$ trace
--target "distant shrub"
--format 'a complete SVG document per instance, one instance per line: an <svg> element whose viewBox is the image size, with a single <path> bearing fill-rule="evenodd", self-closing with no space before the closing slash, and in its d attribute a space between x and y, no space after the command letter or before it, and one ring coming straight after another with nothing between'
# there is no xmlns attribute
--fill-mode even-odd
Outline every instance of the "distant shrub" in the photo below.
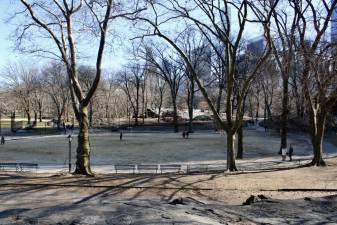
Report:
<svg viewBox="0 0 337 225"><path fill-rule="evenodd" d="M173 117L174 115L174 111L166 111L162 113L162 118L169 117Z"/></svg>
<svg viewBox="0 0 337 225"><path fill-rule="evenodd" d="M200 115L195 117L194 116L193 120L198 121L211 121L212 119L212 117L210 116L204 115Z"/></svg>

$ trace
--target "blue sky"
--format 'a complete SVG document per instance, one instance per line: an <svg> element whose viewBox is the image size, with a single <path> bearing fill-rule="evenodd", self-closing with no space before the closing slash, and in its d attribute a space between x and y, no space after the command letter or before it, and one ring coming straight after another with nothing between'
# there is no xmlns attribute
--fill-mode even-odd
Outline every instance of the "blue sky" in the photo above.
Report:
<svg viewBox="0 0 337 225"><path fill-rule="evenodd" d="M14 49L14 41L11 36L15 30L16 26L14 23L15 21L8 22L8 18L14 14L18 6L19 2L18 0L1 0L0 13L0 71L5 68L7 64L14 63L21 63L31 65L40 65L44 63L49 60L41 60L41 58L31 56L33 55L22 54ZM121 67L121 65L125 63L125 60L122 48L117 48L112 52L108 45L105 57L105 59L103 62L103 68L112 68L117 69ZM94 60L91 60L84 62L94 66Z"/></svg>
<svg viewBox="0 0 337 225"><path fill-rule="evenodd" d="M0 72L8 64L18 62L25 64L32 65L39 65L41 66L49 60L43 60L40 58L34 57L31 55L23 55L13 49L14 40L11 40L10 37L16 27L13 23L17 21L14 20L9 23L6 21L10 16L14 14L19 5L20 4L18 0L1 0L0 15ZM126 50L131 43L127 40L130 35L130 30L128 30L127 26L121 26L117 24L118 29L118 33L122 33L121 38L120 36L121 41L114 42L113 47L113 51L108 45L105 54L106 52L103 62L103 68L112 68L117 69L127 62L127 58L131 57L127 53L130 51ZM97 52L92 51L94 43L90 42L90 43L83 47L83 53L92 55L93 56L80 63L88 64L94 66L94 56ZM256 29L249 29L249 33L257 33L262 32L255 28Z"/></svg>
<svg viewBox="0 0 337 225"><path fill-rule="evenodd" d="M18 6L19 2L18 0L1 0L0 13L0 72L8 63L19 62L25 64L36 65L40 65L46 62L46 60L41 60L41 58L35 58L30 55L24 55L17 52L13 49L13 45L14 41L9 39L10 34L12 34L16 26L6 21L15 11L16 6ZM120 26L117 25L119 33L122 27L122 33L121 37L122 41L118 41L113 43L114 49L112 52L110 47L108 45L106 51L103 63L103 67L108 69L113 68L117 69L127 62L128 54L125 46L130 46L130 42L126 40L130 33L127 27ZM248 36L252 37L257 36L261 34L261 30L255 26L248 26L247 29ZM96 54L90 49L96 49L92 47L93 43L91 43L84 48L84 52L90 54ZM94 65L94 57L89 57L91 58L82 63L85 63L90 65Z"/></svg>
<svg viewBox="0 0 337 225"><path fill-rule="evenodd" d="M3 68L8 62L13 60L13 61L18 59L17 54L13 53L12 47L12 43L9 39L9 36L14 28L14 27L7 24L6 21L9 17L9 13L13 10L10 6L11 6L9 2L9 1L6 0L1 2L0 13L0 68Z"/></svg>

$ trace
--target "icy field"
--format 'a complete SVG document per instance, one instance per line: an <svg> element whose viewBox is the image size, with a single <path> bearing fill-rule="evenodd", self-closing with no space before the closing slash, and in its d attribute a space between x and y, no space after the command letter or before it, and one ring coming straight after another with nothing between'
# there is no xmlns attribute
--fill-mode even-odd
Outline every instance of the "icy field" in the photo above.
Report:
<svg viewBox="0 0 337 225"><path fill-rule="evenodd" d="M148 163L202 163L208 163L223 162L226 158L226 137L219 133L212 132L208 133L197 133L191 134L189 139L183 139L180 133L124 133L122 142L119 139L119 133L103 133L91 134L90 143L92 148L91 157L93 165L101 165L129 163L133 164ZM0 161L5 162L33 162L41 164L45 164L64 165L68 163L68 140L65 135L59 135L55 136L33 137L16 138L13 140L8 140L5 145L0 145ZM278 157L277 153L280 145L280 137L260 131L250 130L244 131L244 157L247 159L255 159L265 157ZM309 138L302 135L291 135L288 143L293 143L295 156L311 155L311 148ZM336 147L326 141L325 146L325 151L336 152ZM74 163L77 141L75 134L72 143L72 154Z"/></svg>

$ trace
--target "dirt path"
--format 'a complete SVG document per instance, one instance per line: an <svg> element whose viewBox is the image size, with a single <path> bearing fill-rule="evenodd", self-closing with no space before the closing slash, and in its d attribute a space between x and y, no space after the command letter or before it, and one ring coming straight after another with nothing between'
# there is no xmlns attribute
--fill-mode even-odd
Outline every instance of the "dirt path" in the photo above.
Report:
<svg viewBox="0 0 337 225"><path fill-rule="evenodd" d="M109 224L110 219L123 221L118 224L127 224L126 220L138 221L134 224L156 224L165 221L169 224L217 224L223 223L242 224L257 224L268 221L272 224L292 223L303 224L316 224L311 222L329 221L336 218L337 199L333 198L325 199L313 199L311 198L336 195L337 192L317 191L307 192L303 191L293 192L278 191L278 189L292 188L337 189L337 158L330 158L328 162L328 167L321 168L313 167L264 172L260 171L245 173L234 173L228 174L218 173L203 175L113 175L100 175L90 178L73 176L19 173L0 173L0 224L26 224L30 218L33 224L56 224L61 221L67 221L60 224L70 224L75 221L81 221L73 224ZM270 199L257 202L249 206L240 206L251 195L263 195ZM175 206L168 203L178 198L183 198L186 203ZM310 197L309 201L302 200L306 197ZM287 217L292 218L287 222ZM87 222L81 220L86 218ZM311 218L314 214L316 218ZM86 215L90 217L82 217Z"/></svg>

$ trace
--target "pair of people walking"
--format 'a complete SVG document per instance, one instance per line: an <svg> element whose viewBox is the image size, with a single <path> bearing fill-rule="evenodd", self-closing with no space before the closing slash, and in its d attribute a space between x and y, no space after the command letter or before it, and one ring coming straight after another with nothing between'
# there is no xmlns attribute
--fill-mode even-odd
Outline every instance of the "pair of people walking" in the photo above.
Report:
<svg viewBox="0 0 337 225"><path fill-rule="evenodd" d="M189 132L187 131L183 131L182 135L183 139L188 139L189 137Z"/></svg>
<svg viewBox="0 0 337 225"><path fill-rule="evenodd" d="M290 144L289 149L285 148L282 148L281 151L282 157L282 161L285 161L286 159L287 154L289 157L289 161L292 161L292 158L294 150L292 144Z"/></svg>

